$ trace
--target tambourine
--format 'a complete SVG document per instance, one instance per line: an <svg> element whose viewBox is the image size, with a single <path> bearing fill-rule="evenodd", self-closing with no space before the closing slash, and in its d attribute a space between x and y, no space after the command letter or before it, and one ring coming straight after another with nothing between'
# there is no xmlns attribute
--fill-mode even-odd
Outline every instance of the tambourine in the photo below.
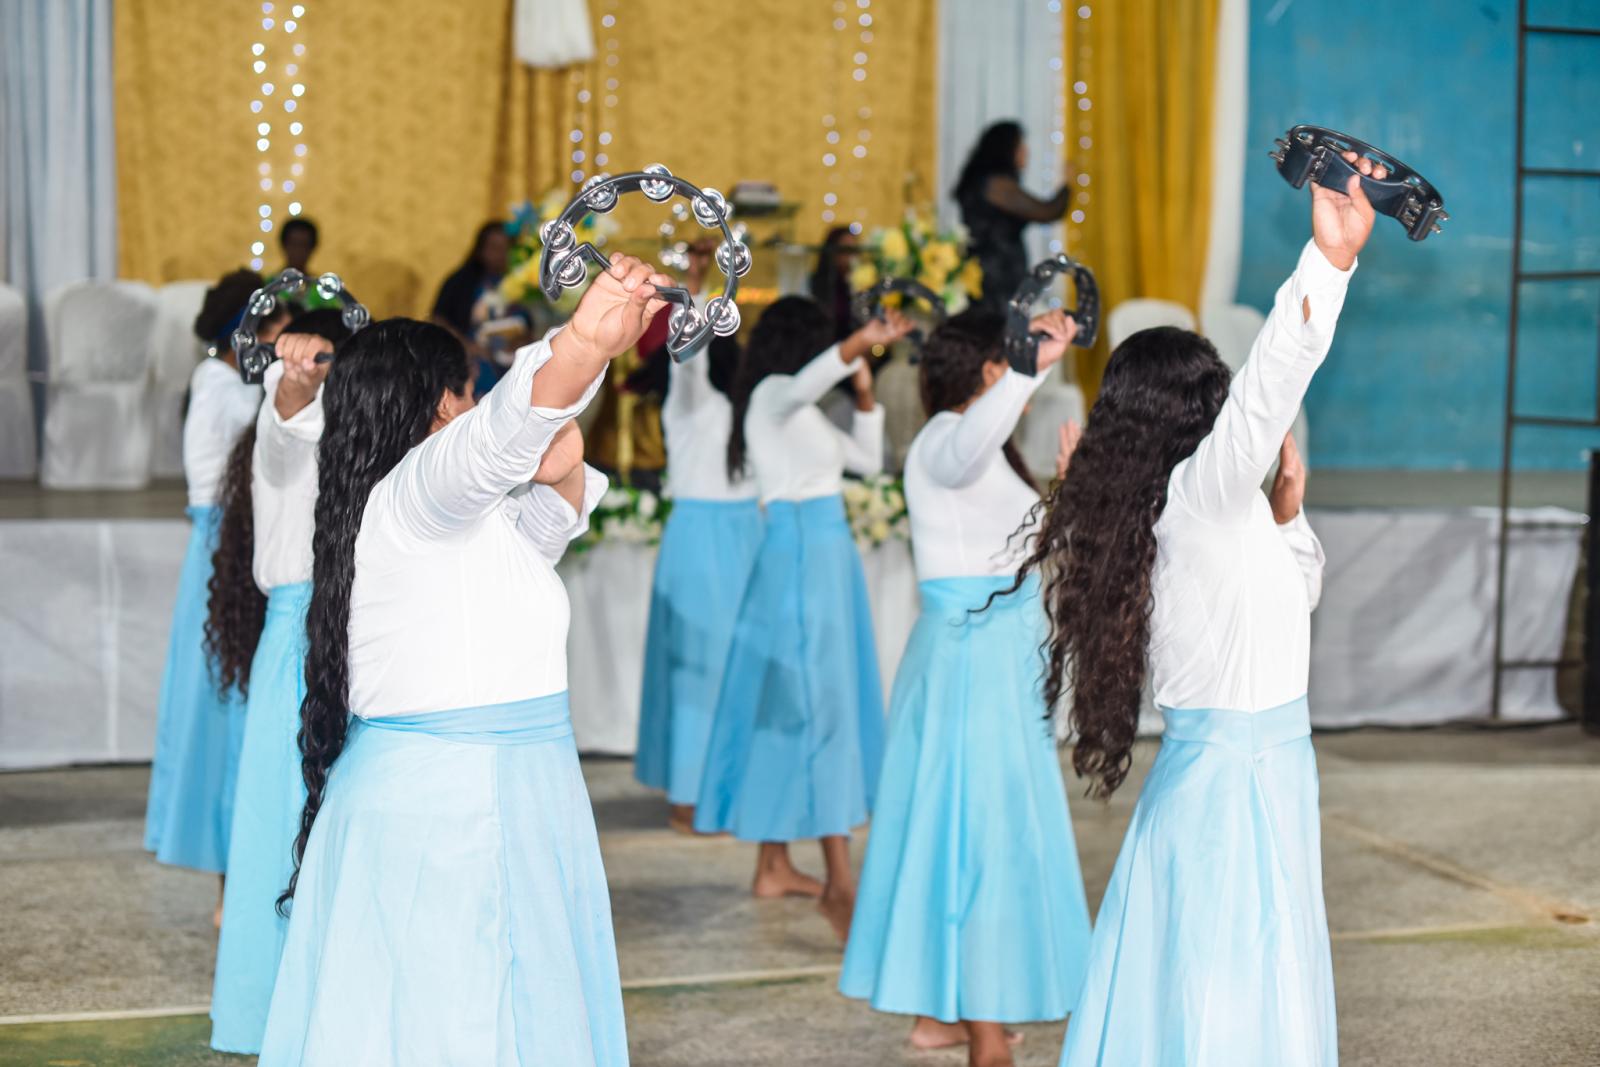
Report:
<svg viewBox="0 0 1600 1067"><path fill-rule="evenodd" d="M1370 145L1345 134L1317 126L1297 125L1276 141L1272 156L1285 180L1298 190L1309 180L1337 192L1345 192L1350 177L1360 172L1340 155L1350 150L1384 166L1388 172L1384 180L1361 174L1361 186L1376 212L1398 219L1412 241L1421 241L1431 234L1441 232L1441 224L1450 218L1435 187L1406 165Z"/></svg>
<svg viewBox="0 0 1600 1067"><path fill-rule="evenodd" d="M667 349L676 362L688 358L712 335L731 336L740 329L741 317L735 300L738 278L747 273L752 265L752 252L731 232L727 220L730 210L724 196L715 189L702 189L673 175L661 164L651 164L642 171L613 176L602 174L591 177L559 216L541 227L540 287L552 303L566 290L586 281L589 262L608 270L610 260L590 243L577 243L574 227L587 213L606 213L614 208L620 193L638 191L654 202L665 202L676 194L689 199L692 215L705 228L721 228L724 240L715 253L715 262L726 278L724 292L706 303L704 311L696 308L688 291L680 287L658 287L657 295L675 306L670 313Z"/></svg>
<svg viewBox="0 0 1600 1067"><path fill-rule="evenodd" d="M243 382L255 385L263 380L266 370L278 357L273 344L257 342L256 338L261 321L275 311L279 298L302 293L310 280L301 271L289 268L282 271L271 281L251 295L244 318L230 339ZM338 299L342 305L341 318L344 326L353 333L370 323L369 311L354 299L337 274L324 272L315 282L317 294L324 300ZM330 352L317 356L317 362L328 362L332 357Z"/></svg>
<svg viewBox="0 0 1600 1067"><path fill-rule="evenodd" d="M1078 326L1072 345L1087 348L1094 346L1099 326L1099 296L1097 283L1091 270L1061 253L1036 264L1006 304L1003 350L1011 366L1019 372L1030 376L1037 373L1037 349L1043 335L1029 330L1034 306L1058 274L1071 274L1075 290L1076 306L1065 310Z"/></svg>
<svg viewBox="0 0 1600 1067"><path fill-rule="evenodd" d="M947 310L944 300L928 287L913 279L905 277L888 277L872 286L855 294L852 299L852 310L856 319L861 322L884 317L883 297L891 293L900 293L904 305L905 299L914 300L928 305L935 320L935 325L942 324L947 317ZM919 348L925 339L920 328L915 328L906 334Z"/></svg>

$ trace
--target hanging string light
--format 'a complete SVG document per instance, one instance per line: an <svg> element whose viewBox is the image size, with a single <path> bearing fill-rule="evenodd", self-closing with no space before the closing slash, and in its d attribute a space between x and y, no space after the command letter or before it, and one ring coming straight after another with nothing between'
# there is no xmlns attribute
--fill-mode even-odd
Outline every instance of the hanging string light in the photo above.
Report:
<svg viewBox="0 0 1600 1067"><path fill-rule="evenodd" d="M619 96L620 37L617 33L619 0L606 0L604 12L600 19L600 47L595 66L603 91L600 96L598 130L591 139L589 131L585 129L585 118L595 97L589 73L584 67L573 67L570 81L575 91L574 119L570 136L572 145L570 178L574 184L582 184L591 173L601 173L610 161Z"/></svg>
<svg viewBox="0 0 1600 1067"><path fill-rule="evenodd" d="M303 203L295 195L302 182L308 149L304 139L304 122L299 110L306 90L302 69L307 49L299 33L307 8L301 3L285 6L267 0L261 4L260 34L250 47L252 72L261 79L256 97L249 104L256 135L258 185L262 196L257 208L260 235L250 246L250 268L263 269L268 236L279 226L275 218L299 216ZM274 122L281 122L288 139L278 142L291 144L292 160L282 181L276 180L273 160ZM274 46L280 33L289 39L288 58L277 68L284 75L282 85L273 80Z"/></svg>
<svg viewBox="0 0 1600 1067"><path fill-rule="evenodd" d="M1068 117L1074 110L1077 115L1075 148L1069 145L1067 152L1069 158L1086 159L1093 145L1092 100L1090 96L1089 79L1093 76L1092 59L1087 23L1092 15L1092 6L1086 3L1078 5L1075 12L1077 23L1073 37L1077 50L1072 89L1073 108L1067 110L1065 92L1061 100L1063 133L1067 135ZM1077 188L1073 195L1067 230L1069 248L1080 244L1081 228L1086 220L1091 178L1087 168L1079 166L1076 178Z"/></svg>
<svg viewBox="0 0 1600 1067"><path fill-rule="evenodd" d="M849 225L852 233L862 233L863 191L865 184L866 160L869 152L871 111L866 85L870 55L869 49L873 40L873 17L870 10L872 0L856 0L856 46L851 56L852 76L857 104L854 143L849 152L855 161L851 171L852 196L854 204Z"/></svg>

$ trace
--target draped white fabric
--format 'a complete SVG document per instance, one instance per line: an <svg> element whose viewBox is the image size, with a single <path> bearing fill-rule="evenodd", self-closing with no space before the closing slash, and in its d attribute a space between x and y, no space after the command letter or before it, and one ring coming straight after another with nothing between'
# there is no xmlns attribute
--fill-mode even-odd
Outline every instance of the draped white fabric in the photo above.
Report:
<svg viewBox="0 0 1600 1067"><path fill-rule="evenodd" d="M178 281L163 286L156 292L157 312L151 339L153 436L151 466L155 478L178 478L183 476L183 415L190 377L201 359L205 358L207 348L193 333L194 321L201 308L208 283L201 281Z"/></svg>
<svg viewBox="0 0 1600 1067"><path fill-rule="evenodd" d="M20 291L0 283L0 479L31 479L36 473L36 427L33 403L27 371L27 343L28 323L27 306Z"/></svg>
<svg viewBox="0 0 1600 1067"><path fill-rule="evenodd" d="M587 0L516 0L514 15L515 50L519 62L538 68L557 68L592 60L595 54Z"/></svg>
<svg viewBox="0 0 1600 1067"><path fill-rule="evenodd" d="M24 294L30 329L28 368L37 374L45 370L45 319L41 302L44 294L70 282L115 277L115 180L111 72L112 0L8 0L0 6L0 214L4 248L3 277Z"/></svg>
<svg viewBox="0 0 1600 1067"><path fill-rule="evenodd" d="M1232 303L1236 295L1242 248L1243 206L1245 165L1250 159L1246 140L1249 64L1249 0L1219 0L1213 109L1211 211L1206 265L1201 294L1201 317L1210 305Z"/></svg>
<svg viewBox="0 0 1600 1067"><path fill-rule="evenodd" d="M151 339L158 306L154 290L139 282L83 282L50 292L44 300L49 352L46 374L48 385L40 482L48 488L140 489L150 482L152 437Z"/></svg>
<svg viewBox="0 0 1600 1067"><path fill-rule="evenodd" d="M186 521L0 521L0 663L0 768L149 758L172 601L189 528ZM1321 728L1376 723L1405 727L1485 716L1489 710L1497 515L1493 509L1429 510L1346 509L1311 512L1327 555L1326 590L1313 618L1310 687L1313 722ZM631 754L635 742L649 586L656 550L647 546L612 543L564 561L560 569L572 603L568 677L577 743L585 751ZM1507 627L1512 658L1556 659L1561 651L1582 536L1583 516L1555 510L1519 513L1512 534ZM919 605L908 545L897 540L863 553L883 679L890 684ZM1502 714L1517 721L1562 718L1551 669L1508 673Z"/></svg>

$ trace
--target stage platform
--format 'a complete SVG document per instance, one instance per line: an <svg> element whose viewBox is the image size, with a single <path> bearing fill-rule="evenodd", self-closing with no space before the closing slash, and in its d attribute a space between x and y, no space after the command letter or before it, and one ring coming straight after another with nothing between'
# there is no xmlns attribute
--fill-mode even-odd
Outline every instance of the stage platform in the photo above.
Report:
<svg viewBox="0 0 1600 1067"><path fill-rule="evenodd" d="M167 482L139 492L47 492L29 484L0 484L0 769L148 760L176 577L187 537L182 484ZM1308 510L1329 556L1322 603L1314 616L1310 696L1314 725L1323 729L1368 725L1409 726L1489 718L1499 479L1493 472L1314 471L1308 487ZM633 751L654 548L610 542L561 564L573 610L570 675L575 735L586 752L627 755ZM1518 519L1509 556L1508 653L1516 659L1571 658L1580 646L1574 623L1586 477L1579 472L1520 474L1514 483ZM892 541L863 553L886 688L918 609L908 544ZM1579 672L1539 669L1508 674L1500 714L1505 722L1568 718L1575 706Z"/></svg>

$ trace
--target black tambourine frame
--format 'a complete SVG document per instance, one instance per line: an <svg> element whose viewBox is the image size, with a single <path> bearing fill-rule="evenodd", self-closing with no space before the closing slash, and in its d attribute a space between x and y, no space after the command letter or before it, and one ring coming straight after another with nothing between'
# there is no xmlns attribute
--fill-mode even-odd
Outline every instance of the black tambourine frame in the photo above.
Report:
<svg viewBox="0 0 1600 1067"><path fill-rule="evenodd" d="M247 306L245 317L232 335L231 341L242 380L250 384L260 384L269 365L278 358L274 344L257 342L260 323L277 308L279 299L302 293L310 280L297 269L289 268L279 273L273 280L253 293ZM370 321L369 311L354 299L337 274L325 273L316 278L316 290L323 300L340 300L342 322L352 333L366 326ZM318 357L317 362L327 362L332 358L329 352Z"/></svg>
<svg viewBox="0 0 1600 1067"><path fill-rule="evenodd" d="M674 305L669 318L668 351L677 362L690 357L712 333L729 337L740 329L741 317L735 300L739 278L749 271L753 257L748 247L734 236L727 222L729 211L725 198L715 189L703 189L670 174L665 167L655 163L641 171L614 176L601 174L591 178L558 217L541 226L540 286L546 298L553 302L566 290L585 282L589 263L608 270L611 262L593 245L576 241L575 227L585 214L610 212L621 193L637 191L659 204L678 194L690 200L692 214L703 227L721 229L724 238L714 257L725 278L725 291L707 302L704 312L696 308L688 291L680 287L657 287L658 296Z"/></svg>
<svg viewBox="0 0 1600 1067"><path fill-rule="evenodd" d="M1074 283L1076 306L1065 310L1079 327L1072 343L1075 347L1090 348L1097 339L1100 317L1100 303L1097 283L1092 270L1062 254L1058 254L1035 265L1007 303L1003 348L1009 364L1020 373L1031 375L1037 373L1037 350L1041 335L1030 331L1033 308L1058 274L1070 275Z"/></svg>
<svg viewBox="0 0 1600 1067"><path fill-rule="evenodd" d="M852 299L852 310L858 321L865 322L874 318L882 318L884 313L883 298L891 293L900 293L903 299L909 299L927 305L935 320L935 325L943 323L948 316L947 307L943 299L928 287L912 278L902 277L890 277L881 280L872 286L855 294ZM918 348L925 340L921 328L916 328L907 335ZM918 362L914 355L911 361Z"/></svg>
<svg viewBox="0 0 1600 1067"><path fill-rule="evenodd" d="M1298 190L1309 181L1339 192L1345 192L1350 177L1360 172L1340 154L1348 150L1381 165L1389 172L1383 180L1361 175L1362 188L1375 211L1399 220L1411 240L1419 242L1440 231L1450 215L1444 210L1442 195L1428 181L1405 164L1365 142L1328 128L1298 124L1277 140L1271 155L1284 179Z"/></svg>

